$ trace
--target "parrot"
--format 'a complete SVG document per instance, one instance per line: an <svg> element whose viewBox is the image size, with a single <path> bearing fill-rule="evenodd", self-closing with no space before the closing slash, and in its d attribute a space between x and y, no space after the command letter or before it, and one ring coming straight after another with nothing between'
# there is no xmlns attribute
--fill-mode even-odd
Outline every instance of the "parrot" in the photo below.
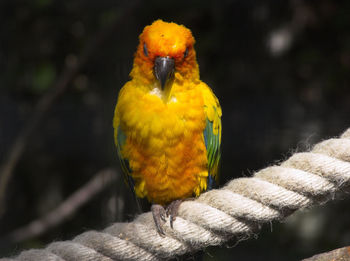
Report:
<svg viewBox="0 0 350 261"><path fill-rule="evenodd" d="M169 216L171 228L177 216L180 204L185 200L198 196L202 193L213 188L218 183L221 139L221 121L222 111L218 100L209 86L200 80L198 64L194 47L195 40L190 30L183 25L172 22L166 22L159 19L144 28L139 37L139 43L135 54L129 81L120 89L113 117L114 139L117 152L126 183L138 198L146 198L151 204L151 210L158 234L164 235L163 225Z"/></svg>

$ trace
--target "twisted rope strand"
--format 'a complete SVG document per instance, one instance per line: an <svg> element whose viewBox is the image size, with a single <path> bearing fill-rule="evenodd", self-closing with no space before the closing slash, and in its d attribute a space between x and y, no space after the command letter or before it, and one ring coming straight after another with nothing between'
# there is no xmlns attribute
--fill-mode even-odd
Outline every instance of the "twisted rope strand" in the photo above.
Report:
<svg viewBox="0 0 350 261"><path fill-rule="evenodd" d="M71 241L55 242L48 245L45 249L24 251L16 257L0 259L1 261L20 260L24 261L51 260L59 261L96 260L106 261L115 260L161 260L197 251L211 245L220 245L234 237L246 237L256 232L264 223L282 219L297 210L323 203L334 198L335 193L340 191L343 187L350 184L350 128L339 138L326 140L316 145L310 152L296 153L279 165L269 167L259 171L249 178L240 178L232 180L222 188L204 193L197 200L183 202L179 209L179 215L171 229L169 220L163 225L166 236L162 237L157 233L151 213L145 213L137 217L133 222L125 223L115 223L101 232L89 231L77 236Z"/></svg>

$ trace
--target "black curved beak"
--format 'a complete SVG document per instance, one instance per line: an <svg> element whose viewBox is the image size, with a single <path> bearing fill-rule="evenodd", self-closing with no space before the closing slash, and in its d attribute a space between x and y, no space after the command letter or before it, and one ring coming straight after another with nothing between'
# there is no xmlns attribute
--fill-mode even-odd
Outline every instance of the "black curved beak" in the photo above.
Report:
<svg viewBox="0 0 350 261"><path fill-rule="evenodd" d="M162 89L164 89L164 88L166 84L173 76L175 68L175 62L173 58L167 57L157 57L155 60L154 68L154 72L155 76L159 81Z"/></svg>

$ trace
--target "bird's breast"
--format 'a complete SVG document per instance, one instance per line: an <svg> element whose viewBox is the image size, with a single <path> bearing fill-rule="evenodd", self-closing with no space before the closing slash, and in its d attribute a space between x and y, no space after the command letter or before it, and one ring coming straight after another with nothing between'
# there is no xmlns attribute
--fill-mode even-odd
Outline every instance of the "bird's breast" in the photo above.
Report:
<svg viewBox="0 0 350 261"><path fill-rule="evenodd" d="M157 93L156 88L145 94L133 96L133 99L127 99L120 113L121 126L124 132L130 132L127 136L132 138L136 142L148 147L152 150L160 149L161 141L172 143L189 137L197 132L203 132L205 125L205 121L203 99L200 94L196 93L194 90L181 93L172 94L169 98L168 102L164 102L159 91Z"/></svg>

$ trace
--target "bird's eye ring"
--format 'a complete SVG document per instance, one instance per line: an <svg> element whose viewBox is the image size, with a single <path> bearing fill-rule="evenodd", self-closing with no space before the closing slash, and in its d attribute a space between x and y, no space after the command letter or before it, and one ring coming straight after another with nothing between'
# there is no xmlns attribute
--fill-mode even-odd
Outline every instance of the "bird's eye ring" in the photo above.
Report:
<svg viewBox="0 0 350 261"><path fill-rule="evenodd" d="M144 43L143 48L144 55L148 57L148 50L146 44L147 43Z"/></svg>
<svg viewBox="0 0 350 261"><path fill-rule="evenodd" d="M188 55L189 50L188 47L187 47L184 53L184 57L185 59Z"/></svg>

